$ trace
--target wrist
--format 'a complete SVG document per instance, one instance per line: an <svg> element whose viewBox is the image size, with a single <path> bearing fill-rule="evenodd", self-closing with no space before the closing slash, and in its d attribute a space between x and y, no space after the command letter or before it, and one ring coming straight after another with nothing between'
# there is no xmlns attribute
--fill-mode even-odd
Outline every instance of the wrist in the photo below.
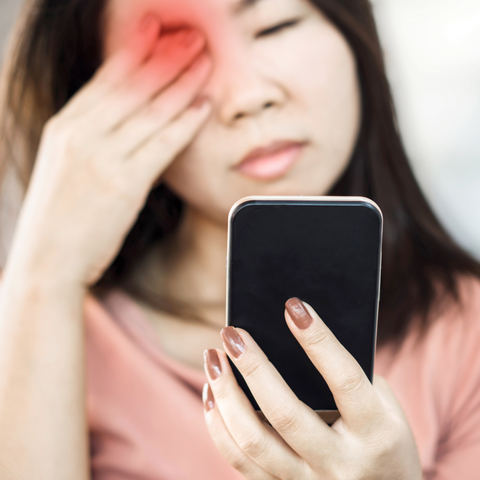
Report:
<svg viewBox="0 0 480 480"><path fill-rule="evenodd" d="M9 257L1 278L0 278L2 289L8 289L13 294L17 294L21 292L29 292L41 296L53 294L57 295L77 297L86 295L87 291L87 287L79 276L74 274L74 270L69 268L69 266L59 267L43 260L39 261L24 256L19 260L13 257Z"/></svg>

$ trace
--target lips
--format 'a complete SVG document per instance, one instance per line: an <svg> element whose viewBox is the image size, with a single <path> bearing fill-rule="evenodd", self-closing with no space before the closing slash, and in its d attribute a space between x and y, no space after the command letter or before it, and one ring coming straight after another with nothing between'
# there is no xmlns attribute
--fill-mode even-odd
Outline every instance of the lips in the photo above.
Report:
<svg viewBox="0 0 480 480"><path fill-rule="evenodd" d="M236 165L236 170L245 175L260 180L271 180L285 175L291 169L298 159L306 144L305 142L291 141L276 141L266 146L258 148L253 150Z"/></svg>

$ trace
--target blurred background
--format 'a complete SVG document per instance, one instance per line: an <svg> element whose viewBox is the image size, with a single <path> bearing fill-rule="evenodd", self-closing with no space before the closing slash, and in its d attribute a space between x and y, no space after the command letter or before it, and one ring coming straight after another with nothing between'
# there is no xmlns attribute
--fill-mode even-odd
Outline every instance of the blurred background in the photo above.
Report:
<svg viewBox="0 0 480 480"><path fill-rule="evenodd" d="M480 0L373 0L373 4L385 53L389 76L395 99L401 131L416 175L432 207L442 222L460 244L480 260ZM0 66L3 59L6 41L14 21L22 4L22 0L0 0ZM0 218L4 243L0 251L7 252L13 228L6 223L16 214L18 193L13 184L9 188L9 202L6 217Z"/></svg>

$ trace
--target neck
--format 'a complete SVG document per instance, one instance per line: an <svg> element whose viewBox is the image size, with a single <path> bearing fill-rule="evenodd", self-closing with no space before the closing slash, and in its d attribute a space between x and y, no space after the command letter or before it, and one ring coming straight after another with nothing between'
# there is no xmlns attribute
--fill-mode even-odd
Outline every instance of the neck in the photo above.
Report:
<svg viewBox="0 0 480 480"><path fill-rule="evenodd" d="M191 208L187 208L177 229L165 243L161 245L157 251L158 262L153 262L157 267L161 280L159 284L165 294L198 307L218 307L223 309L226 301L226 279L225 270L227 250L227 225L216 223Z"/></svg>

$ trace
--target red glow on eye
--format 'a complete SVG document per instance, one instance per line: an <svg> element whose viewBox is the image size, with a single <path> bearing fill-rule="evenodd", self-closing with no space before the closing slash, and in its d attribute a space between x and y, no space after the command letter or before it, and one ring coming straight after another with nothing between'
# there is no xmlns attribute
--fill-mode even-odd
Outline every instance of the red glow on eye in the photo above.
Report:
<svg viewBox="0 0 480 480"><path fill-rule="evenodd" d="M112 19L112 26L119 39L124 38L126 32L133 23L140 24L142 19L151 14L158 18L161 24L161 35L172 34L183 28L197 28L201 30L210 38L217 37L222 23L224 23L226 11L225 6L226 2L215 0L157 0L148 4L141 1L133 2L126 7L121 0L113 0L111 9ZM118 10L116 10L116 2L118 2Z"/></svg>
<svg viewBox="0 0 480 480"><path fill-rule="evenodd" d="M152 15L158 18L161 27L157 47L163 52L162 65L168 65L182 63L182 52L178 45L174 49L176 40L174 38L181 31L189 29L200 30L205 37L204 48L211 56L215 70L221 61L223 69L230 60L228 45L232 30L232 23L231 13L225 6L229 3L222 0L150 0L135 2L127 2L123 0L112 0L107 21L108 25L105 51L107 56L114 53L127 46L126 44L147 16ZM144 50L140 44L139 50Z"/></svg>

